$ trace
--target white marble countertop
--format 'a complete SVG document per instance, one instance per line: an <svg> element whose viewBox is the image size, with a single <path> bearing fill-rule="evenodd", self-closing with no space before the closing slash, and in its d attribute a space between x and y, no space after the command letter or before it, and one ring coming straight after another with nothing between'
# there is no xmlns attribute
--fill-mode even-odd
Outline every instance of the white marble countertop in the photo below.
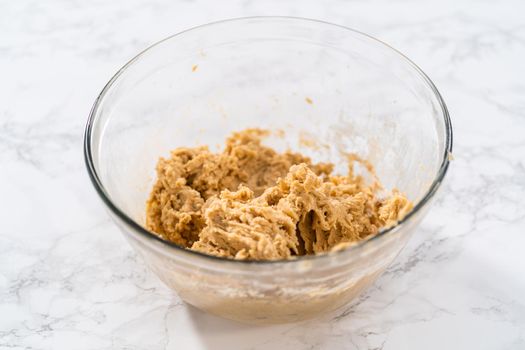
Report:
<svg viewBox="0 0 525 350"><path fill-rule="evenodd" d="M43 1L3 1L0 16L0 349L340 349L525 349L525 107L525 3L521 1L373 1L221 1ZM454 160L440 199L404 252L374 286L353 305L335 314L299 324L259 327L241 325L211 316L187 306L148 271L110 221L86 174L82 153L82 133L90 107L102 87L116 70L143 48L169 35L193 26L215 20L248 15L289 15L315 18L346 25L380 38L408 55L430 75L447 101L454 126Z"/></svg>

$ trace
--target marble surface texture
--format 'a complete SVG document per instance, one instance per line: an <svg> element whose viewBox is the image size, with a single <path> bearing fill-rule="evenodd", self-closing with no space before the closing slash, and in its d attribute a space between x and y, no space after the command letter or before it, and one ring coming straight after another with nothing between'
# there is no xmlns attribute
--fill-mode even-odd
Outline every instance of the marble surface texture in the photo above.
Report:
<svg viewBox="0 0 525 350"><path fill-rule="evenodd" d="M0 1L0 349L400 349L525 349L525 1L348 1L338 0L316 1L168 1L146 0L114 1ZM110 220L86 175L82 154L82 137L85 121L95 97L116 70L142 49L175 32L213 20L250 15L289 15L315 18L346 25L380 38L406 54L423 68L435 82L448 104L454 127L454 160L441 196L407 247L389 269L357 302L334 314L303 323L261 327L241 325L205 314L186 305L147 270Z"/></svg>

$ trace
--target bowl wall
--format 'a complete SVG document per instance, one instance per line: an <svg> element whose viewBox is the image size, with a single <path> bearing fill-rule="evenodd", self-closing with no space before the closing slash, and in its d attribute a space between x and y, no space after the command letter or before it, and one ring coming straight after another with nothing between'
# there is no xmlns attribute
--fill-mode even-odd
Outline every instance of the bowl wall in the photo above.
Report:
<svg viewBox="0 0 525 350"><path fill-rule="evenodd" d="M88 162L94 181L117 223L154 272L187 302L217 315L247 322L278 322L297 321L344 305L375 280L400 251L428 207L428 203L446 169L444 165L450 146L448 117L440 96L426 76L401 54L371 37L342 27L321 22L289 18L246 18L202 26L169 38L148 49L125 66L109 83L95 104L88 127L86 142ZM425 201L405 223L357 248L324 256L279 263L242 263L211 258L176 248L147 235L138 225L144 225L145 203L155 178L155 165L160 156L169 156L169 151L180 146L188 147L206 144L217 150L231 132L251 127L284 130L286 137L270 137L266 143L280 150L291 149L308 155L315 161L332 161L339 173L346 173L345 153L354 152L372 162L382 183L389 189L399 188L415 203Z"/></svg>

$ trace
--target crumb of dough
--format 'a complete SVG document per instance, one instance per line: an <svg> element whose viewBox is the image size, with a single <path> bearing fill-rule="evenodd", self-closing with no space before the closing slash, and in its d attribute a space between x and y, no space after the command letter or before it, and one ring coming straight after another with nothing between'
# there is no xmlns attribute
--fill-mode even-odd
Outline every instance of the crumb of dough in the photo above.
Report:
<svg viewBox="0 0 525 350"><path fill-rule="evenodd" d="M309 104L313 104L313 100L311 98L307 97L306 96L305 101Z"/></svg>
<svg viewBox="0 0 525 350"><path fill-rule="evenodd" d="M195 72L198 68L198 64L197 66L196 64L192 66L192 72Z"/></svg>
<svg viewBox="0 0 525 350"><path fill-rule="evenodd" d="M374 173L371 165L356 156L349 157L349 174L345 176L332 175L333 163L314 163L306 156L288 151L280 153L262 144L262 140L270 132L258 129L249 129L231 134L222 153L212 153L206 146L193 148L179 148L172 151L169 159L160 158L157 165L157 179L146 206L146 227L161 237L189 249L225 258L257 260L287 259L296 256L339 250L377 233L381 228L396 225L412 208L412 203L396 189L382 199L378 193L381 187L377 180L371 185L367 185L362 178L353 173L353 162L358 161Z"/></svg>

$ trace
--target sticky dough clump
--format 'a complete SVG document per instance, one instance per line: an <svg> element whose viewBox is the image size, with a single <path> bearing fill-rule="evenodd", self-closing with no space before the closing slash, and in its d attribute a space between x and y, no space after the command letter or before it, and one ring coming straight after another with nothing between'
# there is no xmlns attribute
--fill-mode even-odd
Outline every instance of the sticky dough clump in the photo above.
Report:
<svg viewBox="0 0 525 350"><path fill-rule="evenodd" d="M279 153L261 142L268 132L260 129L249 129L232 134L227 140L223 153L212 153L207 147L179 148L171 152L171 159L160 158L157 165L157 179L146 206L146 227L163 238L186 248L221 257L237 259L264 260L286 259L301 255L322 253L341 248L378 233L379 229L394 225L412 209L412 204L403 194L394 190L382 199L378 194L379 184L367 185L361 176L354 175L351 163L349 174L345 176L332 175L333 165L328 163L313 164L309 158L300 154L289 152Z"/></svg>

